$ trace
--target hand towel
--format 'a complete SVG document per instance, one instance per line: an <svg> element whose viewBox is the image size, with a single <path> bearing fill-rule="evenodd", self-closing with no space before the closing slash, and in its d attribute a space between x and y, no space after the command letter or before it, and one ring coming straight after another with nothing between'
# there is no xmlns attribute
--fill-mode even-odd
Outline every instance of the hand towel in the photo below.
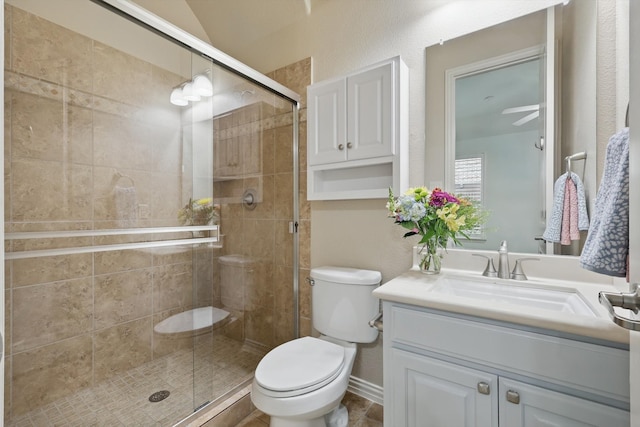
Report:
<svg viewBox="0 0 640 427"><path fill-rule="evenodd" d="M565 194L563 204L563 210L561 234L561 239L560 243L563 245L570 245L572 240L580 240L580 234L578 228L578 201L575 183L568 177L565 186Z"/></svg>
<svg viewBox="0 0 640 427"><path fill-rule="evenodd" d="M566 182L569 175L565 173L558 178L554 184L554 193L553 204L551 214L548 218L547 225L542 237L546 241L555 243L559 243L561 239L562 219L563 215L565 191Z"/></svg>
<svg viewBox="0 0 640 427"><path fill-rule="evenodd" d="M626 277L626 264L629 248L628 234L629 230L629 128L624 128L610 138L607 146L603 174L597 194L590 229L580 259L580 263L583 268L606 275L621 277Z"/></svg>
<svg viewBox="0 0 640 427"><path fill-rule="evenodd" d="M585 231L589 229L589 219L587 209L586 197L583 183L578 175L572 172L570 175L571 179L576 187L577 202L578 212L578 230Z"/></svg>

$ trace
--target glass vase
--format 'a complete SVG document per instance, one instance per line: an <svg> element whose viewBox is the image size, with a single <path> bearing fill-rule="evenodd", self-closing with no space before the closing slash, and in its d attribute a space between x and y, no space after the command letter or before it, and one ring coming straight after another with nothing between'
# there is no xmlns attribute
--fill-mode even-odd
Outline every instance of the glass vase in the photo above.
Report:
<svg viewBox="0 0 640 427"><path fill-rule="evenodd" d="M442 253L442 248L438 245L436 241L428 241L422 248L420 252L420 262L419 266L422 273L432 275L439 274L441 269Z"/></svg>

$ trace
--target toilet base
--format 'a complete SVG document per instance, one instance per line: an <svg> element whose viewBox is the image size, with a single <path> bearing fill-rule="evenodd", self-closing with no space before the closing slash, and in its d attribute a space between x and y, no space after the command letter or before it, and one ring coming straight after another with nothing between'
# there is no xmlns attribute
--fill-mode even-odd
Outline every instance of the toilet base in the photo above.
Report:
<svg viewBox="0 0 640 427"><path fill-rule="evenodd" d="M347 408L341 404L325 415L317 418L306 420L299 420L285 419L271 416L270 427L348 427L348 413Z"/></svg>

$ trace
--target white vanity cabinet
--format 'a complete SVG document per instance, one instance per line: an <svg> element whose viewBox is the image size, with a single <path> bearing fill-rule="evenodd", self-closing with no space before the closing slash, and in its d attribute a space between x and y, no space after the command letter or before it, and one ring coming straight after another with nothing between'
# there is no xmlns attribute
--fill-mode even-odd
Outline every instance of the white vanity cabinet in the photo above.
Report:
<svg viewBox="0 0 640 427"><path fill-rule="evenodd" d="M578 426L629 427L629 383L628 350L586 340L517 325L384 301L384 389L385 425L397 427L506 427Z"/></svg>
<svg viewBox="0 0 640 427"><path fill-rule="evenodd" d="M387 197L388 187L394 187L396 191L404 190L407 184L408 138L408 72L406 66L398 56L346 76L313 84L308 87L307 130L308 194L309 200Z"/></svg>

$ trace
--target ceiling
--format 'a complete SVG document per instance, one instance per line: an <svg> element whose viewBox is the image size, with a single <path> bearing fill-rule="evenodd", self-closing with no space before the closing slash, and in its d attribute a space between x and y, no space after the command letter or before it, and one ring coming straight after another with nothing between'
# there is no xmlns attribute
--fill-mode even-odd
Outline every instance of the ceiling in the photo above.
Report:
<svg viewBox="0 0 640 427"><path fill-rule="evenodd" d="M540 96L541 91L540 78L540 61L536 59L456 79L456 139L461 140L534 130L538 129L539 121L535 119L518 126L512 124L534 112L531 110L507 114L503 114L504 109L526 106L537 105L541 103Z"/></svg>
<svg viewBox="0 0 640 427"><path fill-rule="evenodd" d="M299 20L307 18L307 6L311 10L324 0L185 0L209 37L212 45L224 52L232 52L239 46L244 46L292 24Z"/></svg>

